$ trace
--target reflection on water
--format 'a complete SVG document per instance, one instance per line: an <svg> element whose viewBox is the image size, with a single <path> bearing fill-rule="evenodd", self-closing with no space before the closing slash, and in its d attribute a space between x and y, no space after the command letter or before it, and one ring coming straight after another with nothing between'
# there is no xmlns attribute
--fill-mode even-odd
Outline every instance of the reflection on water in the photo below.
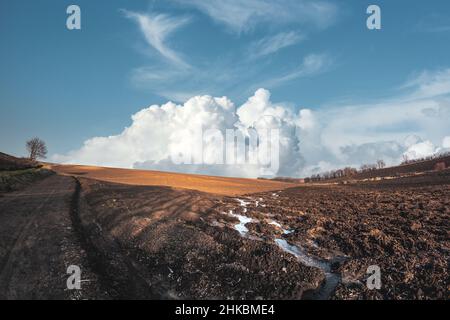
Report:
<svg viewBox="0 0 450 320"><path fill-rule="evenodd" d="M306 254L304 250L297 246L289 244L286 240L282 239L275 239L276 244L280 247L286 252L291 254L295 256L299 261L307 266L321 269L325 274L325 281L322 286L319 290L312 298L323 300L329 298L334 291L336 287L340 282L341 278L338 274L331 272L331 267L329 263L324 261L319 260L311 256Z"/></svg>

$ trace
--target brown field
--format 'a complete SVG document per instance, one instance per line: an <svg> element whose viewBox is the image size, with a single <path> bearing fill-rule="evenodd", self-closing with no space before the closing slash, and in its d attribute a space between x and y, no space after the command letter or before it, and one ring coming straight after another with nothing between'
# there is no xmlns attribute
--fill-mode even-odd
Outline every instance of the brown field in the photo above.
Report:
<svg viewBox="0 0 450 320"><path fill-rule="evenodd" d="M265 207L248 205L246 215L260 222L247 225L250 233L261 238L272 239L280 233L280 228L268 223L275 220L284 228L293 232L281 236L290 244L299 248L310 257L322 262L322 270L330 272L340 279L330 299L449 299L450 279L449 269L450 247L450 170L438 174L431 173L422 176L352 185L311 185L283 190L274 196L266 193L252 195L247 198L250 203L259 198L264 199ZM381 267L382 285L381 290L368 290L365 282L368 276L365 271L371 264Z"/></svg>
<svg viewBox="0 0 450 320"><path fill-rule="evenodd" d="M213 177L148 171L76 166L51 166L58 174L24 183L19 191L0 193L0 299L449 299L450 281L449 269L450 253L450 170L430 171L421 174L384 180L362 181L345 184L297 184L260 180ZM68 291L66 287L68 265L80 265L85 281L81 291ZM372 264L381 268L382 286L380 290L369 290L366 285L367 269Z"/></svg>
<svg viewBox="0 0 450 320"><path fill-rule="evenodd" d="M184 174L155 171L110 168L89 166L65 165L52 165L50 168L60 174L87 178L104 181L130 185L147 186L163 186L176 188L196 190L204 192L222 195L233 196L251 193L275 190L279 190L295 186L295 184L277 181L239 178L218 177L212 176Z"/></svg>
<svg viewBox="0 0 450 320"><path fill-rule="evenodd" d="M106 277L105 283L115 283L106 290L116 298L258 299L448 299L449 276L448 269L449 253L450 171L422 176L353 185L299 186L282 190L249 194L237 197L218 196L191 190L177 190L166 187L135 186L109 183L80 178L79 227L85 237L92 241L90 247L101 260L100 276ZM367 267L378 264L382 272L382 289L369 291L365 285ZM239 218L236 214L254 219L245 224L247 231L241 234L237 229ZM121 276L114 279L109 278L111 274ZM282 242L288 247L279 247Z"/></svg>

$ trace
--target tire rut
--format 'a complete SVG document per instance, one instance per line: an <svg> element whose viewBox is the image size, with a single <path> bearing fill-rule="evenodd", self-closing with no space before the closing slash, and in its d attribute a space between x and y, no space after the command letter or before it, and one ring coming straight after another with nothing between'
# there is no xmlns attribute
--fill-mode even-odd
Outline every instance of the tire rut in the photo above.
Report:
<svg viewBox="0 0 450 320"><path fill-rule="evenodd" d="M76 184L75 191L72 198L70 214L73 226L82 247L87 254L88 263L90 268L98 277L101 289L108 293L109 297L113 299L166 299L165 295L161 292L155 292L148 280L141 276L142 272L136 265L135 261L128 257L117 241L111 241L103 236L100 229L97 225L91 224L86 225L82 222L80 204L82 200L81 193L82 189L79 180L73 176Z"/></svg>

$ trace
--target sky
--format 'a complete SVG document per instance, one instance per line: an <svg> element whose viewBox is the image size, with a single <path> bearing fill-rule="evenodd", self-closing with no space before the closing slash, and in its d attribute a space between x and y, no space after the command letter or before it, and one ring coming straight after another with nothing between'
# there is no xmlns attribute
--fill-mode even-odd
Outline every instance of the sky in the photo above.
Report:
<svg viewBox="0 0 450 320"><path fill-rule="evenodd" d="M422 1L306 0L178 0L128 1L0 0L0 151L20 156L26 155L25 141L36 135L47 142L50 161L238 176L259 176L259 171L246 166L235 168L224 166L176 166L170 163L169 155L193 144L191 128L195 125L222 130L236 126L245 131L250 127L266 128L276 126L281 127L280 175L303 176L348 165L358 166L382 158L389 164L396 164L405 156L416 158L444 151L450 147L450 2L443 0ZM381 9L381 30L368 30L366 7L376 3ZM81 30L67 30L67 6L75 4L81 8ZM216 153L214 142L204 147L211 155ZM267 116L276 117L267 123L252 122Z"/></svg>

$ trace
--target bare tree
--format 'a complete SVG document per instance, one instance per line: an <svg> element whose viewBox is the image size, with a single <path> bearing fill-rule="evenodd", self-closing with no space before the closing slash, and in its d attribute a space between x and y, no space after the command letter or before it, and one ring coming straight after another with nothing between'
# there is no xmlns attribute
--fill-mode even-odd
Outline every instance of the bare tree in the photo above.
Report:
<svg viewBox="0 0 450 320"><path fill-rule="evenodd" d="M344 171L344 175L345 177L349 177L357 174L357 169L355 168L347 167L343 169Z"/></svg>
<svg viewBox="0 0 450 320"><path fill-rule="evenodd" d="M366 164L362 164L360 167L360 171L362 172L366 172L370 170L370 166Z"/></svg>
<svg viewBox="0 0 450 320"><path fill-rule="evenodd" d="M407 155L405 154L402 155L403 160L402 164L407 164L409 160Z"/></svg>
<svg viewBox="0 0 450 320"><path fill-rule="evenodd" d="M46 158L47 153L47 149L46 145L44 141L36 137L32 139L31 139L26 142L26 147L29 154L29 156L31 160L35 160L38 158Z"/></svg>
<svg viewBox="0 0 450 320"><path fill-rule="evenodd" d="M386 164L385 164L384 160L377 160L377 165L378 169L380 169L384 168Z"/></svg>

